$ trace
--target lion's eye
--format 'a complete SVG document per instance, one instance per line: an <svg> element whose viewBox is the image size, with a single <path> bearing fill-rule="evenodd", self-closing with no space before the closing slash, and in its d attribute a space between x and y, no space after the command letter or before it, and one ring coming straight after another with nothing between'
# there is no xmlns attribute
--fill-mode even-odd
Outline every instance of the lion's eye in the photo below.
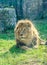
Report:
<svg viewBox="0 0 47 65"><path fill-rule="evenodd" d="M27 29L24 28L23 30L25 31Z"/></svg>

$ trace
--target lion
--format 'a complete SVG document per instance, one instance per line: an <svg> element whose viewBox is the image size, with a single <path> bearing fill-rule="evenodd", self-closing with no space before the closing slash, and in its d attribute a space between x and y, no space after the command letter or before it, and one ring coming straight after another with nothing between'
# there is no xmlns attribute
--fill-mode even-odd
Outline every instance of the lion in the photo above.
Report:
<svg viewBox="0 0 47 65"><path fill-rule="evenodd" d="M14 31L16 39L16 41L17 45L16 43L17 47L24 47L25 49L25 45L27 49L27 47L30 48L30 47L39 48L37 47L41 44L45 44L45 41L41 40L39 36L39 34L37 30L33 24L30 20L19 20L16 26L15 27Z"/></svg>

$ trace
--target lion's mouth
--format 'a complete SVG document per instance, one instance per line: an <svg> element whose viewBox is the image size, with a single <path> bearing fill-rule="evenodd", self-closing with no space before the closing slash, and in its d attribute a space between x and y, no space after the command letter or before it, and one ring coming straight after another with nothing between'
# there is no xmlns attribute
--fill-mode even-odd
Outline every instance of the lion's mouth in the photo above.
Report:
<svg viewBox="0 0 47 65"><path fill-rule="evenodd" d="M27 38L24 36L20 36L21 40L25 40Z"/></svg>

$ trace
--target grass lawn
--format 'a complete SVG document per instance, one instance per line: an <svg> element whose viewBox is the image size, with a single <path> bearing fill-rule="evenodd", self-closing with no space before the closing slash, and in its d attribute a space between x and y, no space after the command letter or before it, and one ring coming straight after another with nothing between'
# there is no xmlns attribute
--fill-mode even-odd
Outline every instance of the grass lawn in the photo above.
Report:
<svg viewBox="0 0 47 65"><path fill-rule="evenodd" d="M14 38L14 34L13 31L7 31L7 33L3 33L1 34L0 32L0 65L47 65L47 46L43 45L40 45L38 49L34 49L32 48L29 50L23 50L19 48L16 48L16 43ZM39 32L41 38L45 40L47 40L47 20L35 20L37 21L33 21L33 22L35 26Z"/></svg>

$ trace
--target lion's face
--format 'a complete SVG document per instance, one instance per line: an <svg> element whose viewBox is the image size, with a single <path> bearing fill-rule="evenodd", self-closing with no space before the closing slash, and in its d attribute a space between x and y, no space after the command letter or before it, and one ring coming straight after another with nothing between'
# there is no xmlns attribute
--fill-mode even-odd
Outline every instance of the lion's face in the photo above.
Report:
<svg viewBox="0 0 47 65"><path fill-rule="evenodd" d="M30 36L31 31L30 33L31 29L31 25L28 23L23 23L25 22L21 23L20 23L16 29L16 34L17 38L19 38L21 40L25 40L29 38Z"/></svg>

